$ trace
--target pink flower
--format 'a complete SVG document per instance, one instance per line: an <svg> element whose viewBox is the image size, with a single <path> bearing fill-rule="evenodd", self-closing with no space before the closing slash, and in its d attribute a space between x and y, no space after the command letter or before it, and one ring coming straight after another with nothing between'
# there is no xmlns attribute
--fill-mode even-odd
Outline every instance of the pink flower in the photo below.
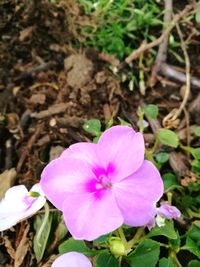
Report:
<svg viewBox="0 0 200 267"><path fill-rule="evenodd" d="M3 231L8 229L16 224L20 221L34 214L45 205L46 200L40 188L39 184L35 184L31 189L29 193L28 191L24 185L20 185L12 187L6 192L5 197L1 200L0 205L0 231ZM35 197L31 196L30 192L31 193L37 195L37 197Z"/></svg>
<svg viewBox="0 0 200 267"><path fill-rule="evenodd" d="M150 231L156 225L160 227L164 226L165 224L165 219L174 219L176 220L181 217L181 212L176 207L171 205L166 201L165 202L161 202L161 206L160 207L155 210L157 210L156 215L156 217L150 220L147 224L147 227Z"/></svg>
<svg viewBox="0 0 200 267"><path fill-rule="evenodd" d="M163 194L163 183L159 173L155 166L150 162L144 159L144 141L141 133L136 133L131 127L125 126L114 126L104 132L100 138L98 144L90 143L78 143L71 146L63 152L59 158L49 163L43 171L40 184L48 199L59 209L64 213L64 219L69 231L75 239L93 240L118 228L123 224L134 226L140 226L145 225L155 216L156 210L156 203Z"/></svg>
<svg viewBox="0 0 200 267"><path fill-rule="evenodd" d="M180 218L181 214L181 213L176 207L171 205L166 201L165 202L161 202L161 206L157 209L157 214L167 219L176 219Z"/></svg>
<svg viewBox="0 0 200 267"><path fill-rule="evenodd" d="M52 267L66 267L64 266L71 267L92 267L92 265L88 258L82 254L77 252L68 252L70 253L66 253L60 256L53 262Z"/></svg>

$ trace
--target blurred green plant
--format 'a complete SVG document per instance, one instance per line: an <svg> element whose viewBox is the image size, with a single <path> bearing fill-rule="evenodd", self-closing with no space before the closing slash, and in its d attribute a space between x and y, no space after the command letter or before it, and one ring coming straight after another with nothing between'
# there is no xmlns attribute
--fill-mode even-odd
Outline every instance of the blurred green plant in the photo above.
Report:
<svg viewBox="0 0 200 267"><path fill-rule="evenodd" d="M86 13L91 16L92 25L84 26L81 34L87 36L87 39L85 44L96 48L104 52L115 55L120 59L127 55L135 48L139 45L142 40L151 40L155 38L151 32L151 28L162 24L162 21L159 19L162 13L158 4L152 0L137 0L133 1L129 0L119 0L113 1L101 0L97 1L83 0L78 0L83 7Z"/></svg>

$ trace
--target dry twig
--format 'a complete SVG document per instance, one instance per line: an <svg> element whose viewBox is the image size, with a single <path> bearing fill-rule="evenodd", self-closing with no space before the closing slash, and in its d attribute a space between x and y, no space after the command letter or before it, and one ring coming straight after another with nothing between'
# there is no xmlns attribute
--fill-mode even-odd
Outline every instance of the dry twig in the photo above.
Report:
<svg viewBox="0 0 200 267"><path fill-rule="evenodd" d="M185 93L183 99L179 108L177 109L172 110L163 120L163 125L165 126L169 125L173 125L173 122L176 121L179 116L184 109L189 97L190 93L190 62L185 43L182 33L178 24L175 26L177 27L177 31L179 35L181 42L181 47L183 51L185 59L186 71L186 84Z"/></svg>
<svg viewBox="0 0 200 267"><path fill-rule="evenodd" d="M46 110L41 111L37 113L32 113L31 116L33 118L39 119L43 119L51 116L65 112L68 107L69 107L69 103L57 103L59 104L54 104L51 106Z"/></svg>
<svg viewBox="0 0 200 267"><path fill-rule="evenodd" d="M21 172L20 171L25 161L27 156L31 149L33 145L36 141L43 128L43 124L39 124L36 129L34 133L30 139L29 140L25 148L22 153L17 165L17 169L16 167L17 172Z"/></svg>
<svg viewBox="0 0 200 267"><path fill-rule="evenodd" d="M186 75L183 73L175 69L175 67L164 63L162 63L160 67L160 69L159 73L167 77L180 82L185 83L186 83ZM200 79L199 79L196 77L192 77L190 78L191 84L194 88L196 88L200 89Z"/></svg>
<svg viewBox="0 0 200 267"><path fill-rule="evenodd" d="M126 63L128 64L132 62L134 60L140 57L141 54L150 49L162 43L164 39L168 36L171 31L175 26L180 19L186 15L193 9L193 11L192 13L196 12L197 7L196 9L191 3L191 5L187 5L181 12L175 15L172 21L168 27L163 32L160 37L153 41L149 43L142 43L140 47L132 52L125 60Z"/></svg>
<svg viewBox="0 0 200 267"><path fill-rule="evenodd" d="M168 32L163 39L163 40L159 46L158 53L156 57L155 63L152 69L151 75L149 79L149 86L152 87L156 84L157 80L157 73L159 72L161 64L166 61L167 55L168 40L169 34L171 32ZM164 22L163 32L164 32L170 23L172 18L172 0L165 0L165 10L163 22Z"/></svg>
<svg viewBox="0 0 200 267"><path fill-rule="evenodd" d="M30 79L28 78L32 78L36 75L41 72L46 71L58 65L56 62L47 62L49 63L40 64L42 65L32 67L31 69L26 72L22 73L20 76L15 79L15 82L19 82L23 80Z"/></svg>

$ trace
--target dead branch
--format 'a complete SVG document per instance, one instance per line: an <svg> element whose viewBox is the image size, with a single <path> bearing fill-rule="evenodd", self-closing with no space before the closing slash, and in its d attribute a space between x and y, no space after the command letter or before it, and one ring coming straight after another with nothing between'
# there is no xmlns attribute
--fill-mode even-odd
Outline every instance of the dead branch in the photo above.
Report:
<svg viewBox="0 0 200 267"><path fill-rule="evenodd" d="M185 59L186 78L185 93L182 101L181 104L178 109L175 109L170 112L163 120L163 124L165 128L168 125L172 125L173 128L174 124L173 124L177 119L184 109L188 100L190 93L190 62L188 52L187 54L186 44L183 38L183 35L178 24L176 26L179 37L181 42L181 46Z"/></svg>
<svg viewBox="0 0 200 267"><path fill-rule="evenodd" d="M174 80L178 81L182 83L186 83L186 75L183 73L175 69L175 67L164 63L162 63L160 67L159 74L163 75ZM190 82L191 80L191 85L196 88L199 88L200 90L200 79L199 79L196 77L191 77Z"/></svg>
<svg viewBox="0 0 200 267"><path fill-rule="evenodd" d="M49 63L45 63L38 66L35 66L26 72L22 73L20 76L15 79L15 82L19 82L23 80L30 79L28 78L32 78L36 75L41 72L46 71L58 65L56 62L47 62Z"/></svg>
<svg viewBox="0 0 200 267"><path fill-rule="evenodd" d="M157 74L159 71L162 62L166 62L167 55L167 51L169 34L170 33L166 34L163 40L159 46L158 53L156 57L155 63L152 69L151 75L148 82L150 87L152 87L156 84L157 80ZM172 8L173 10L172 4L172 0L165 0L165 10L163 22L164 23L163 30L164 32L166 28L170 23L172 18Z"/></svg>
<svg viewBox="0 0 200 267"><path fill-rule="evenodd" d="M169 34L179 20L186 15L193 9L193 13L196 12L197 7L196 9L191 3L191 5L187 5L181 12L175 15L172 21L168 27L163 32L160 37L153 41L149 43L142 43L140 47L132 52L125 60L126 63L129 64L134 60L140 57L141 54L150 49L158 45L163 42L163 41Z"/></svg>
<svg viewBox="0 0 200 267"><path fill-rule="evenodd" d="M32 118L41 119L49 117L53 115L59 114L65 112L67 108L68 106L69 108L69 103L58 103L60 104L55 104L51 106L46 110L41 111L37 113L32 113L31 116Z"/></svg>

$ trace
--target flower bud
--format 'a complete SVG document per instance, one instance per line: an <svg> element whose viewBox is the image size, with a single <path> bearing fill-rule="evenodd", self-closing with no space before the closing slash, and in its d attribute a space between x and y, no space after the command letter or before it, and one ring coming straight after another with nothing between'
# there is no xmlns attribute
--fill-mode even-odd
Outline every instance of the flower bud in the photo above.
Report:
<svg viewBox="0 0 200 267"><path fill-rule="evenodd" d="M29 193L28 191L28 196L33 197L39 197L40 195L40 193L32 191L30 191Z"/></svg>
<svg viewBox="0 0 200 267"><path fill-rule="evenodd" d="M122 256L127 255L126 249L125 246L122 241L119 237L112 237L111 239L110 237L109 244L109 248L112 254L114 254L116 256Z"/></svg>

